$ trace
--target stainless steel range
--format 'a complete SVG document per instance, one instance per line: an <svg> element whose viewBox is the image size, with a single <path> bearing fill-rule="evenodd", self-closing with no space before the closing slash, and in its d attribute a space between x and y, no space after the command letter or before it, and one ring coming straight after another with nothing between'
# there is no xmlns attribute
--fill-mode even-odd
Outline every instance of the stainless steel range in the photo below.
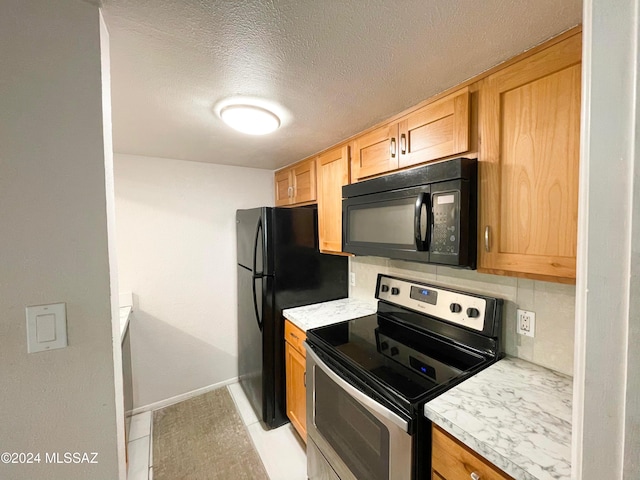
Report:
<svg viewBox="0 0 640 480"><path fill-rule="evenodd" d="M376 314L307 331L307 379L308 479L375 480L410 480L431 478L431 424L421 413L425 403L501 358L500 333L503 301L499 299L379 274L376 289L378 306Z"/></svg>

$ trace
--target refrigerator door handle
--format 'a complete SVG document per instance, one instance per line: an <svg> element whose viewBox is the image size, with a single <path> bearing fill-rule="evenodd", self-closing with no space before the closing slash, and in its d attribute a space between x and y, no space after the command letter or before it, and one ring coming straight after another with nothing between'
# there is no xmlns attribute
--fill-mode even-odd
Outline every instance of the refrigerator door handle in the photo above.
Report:
<svg viewBox="0 0 640 480"><path fill-rule="evenodd" d="M256 269L257 258L258 242L261 236L260 234L263 228L261 216L258 221L254 243L253 262L253 274L254 278L261 278L264 272L257 272Z"/></svg>
<svg viewBox="0 0 640 480"><path fill-rule="evenodd" d="M262 280L263 275L253 275L252 280L253 301L255 314L257 323L260 331L262 332L263 328L262 322L260 318L260 314L258 308L256 292L256 280Z"/></svg>
<svg viewBox="0 0 640 480"><path fill-rule="evenodd" d="M257 302L256 281L261 280L264 276L263 272L257 272L256 269L257 259L258 243L261 237L261 231L263 231L262 218L260 217L258 221L254 243L253 262L252 282L253 300L255 314L257 323L260 330L262 333L263 327Z"/></svg>

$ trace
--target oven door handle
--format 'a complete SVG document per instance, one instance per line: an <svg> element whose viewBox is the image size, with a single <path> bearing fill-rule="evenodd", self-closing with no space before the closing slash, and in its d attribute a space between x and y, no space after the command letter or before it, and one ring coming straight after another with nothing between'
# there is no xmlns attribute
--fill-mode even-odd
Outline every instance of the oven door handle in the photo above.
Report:
<svg viewBox="0 0 640 480"><path fill-rule="evenodd" d="M405 420L390 410L378 403L343 379L338 375L320 359L316 353L305 343L307 355L311 357L318 367L333 381L352 397L363 405L389 421L406 432L409 432L409 423Z"/></svg>

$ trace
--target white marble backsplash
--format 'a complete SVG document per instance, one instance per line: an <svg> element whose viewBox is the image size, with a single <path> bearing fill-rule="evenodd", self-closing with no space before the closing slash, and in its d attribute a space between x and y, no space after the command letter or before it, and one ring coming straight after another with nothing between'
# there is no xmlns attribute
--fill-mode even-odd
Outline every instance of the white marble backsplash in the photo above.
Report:
<svg viewBox="0 0 640 480"><path fill-rule="evenodd" d="M356 284L350 288L349 297L370 301L373 297L378 273L388 274L410 279L433 283L501 298L505 300L503 315L503 349L509 355L518 357L568 375L573 375L574 324L575 320L575 286L503 276L483 274L474 271L375 257L350 257L349 262L350 272L355 274ZM516 312L518 308L535 312L536 316L535 338L523 336L516 333Z"/></svg>
<svg viewBox="0 0 640 480"><path fill-rule="evenodd" d="M569 480L571 476L571 437L572 381L570 377L519 359L507 357L465 381L426 404L425 415L435 423L491 462L515 478L521 480Z"/></svg>

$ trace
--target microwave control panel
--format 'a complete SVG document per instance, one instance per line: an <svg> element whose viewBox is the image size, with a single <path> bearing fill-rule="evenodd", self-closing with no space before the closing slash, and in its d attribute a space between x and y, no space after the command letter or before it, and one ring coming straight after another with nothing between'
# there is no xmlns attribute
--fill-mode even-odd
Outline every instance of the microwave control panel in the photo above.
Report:
<svg viewBox="0 0 640 480"><path fill-rule="evenodd" d="M432 199L433 229L432 239L430 247L430 252L447 255L459 255L459 250L460 222L459 215L460 195L460 191L450 191L448 192L439 192L434 194Z"/></svg>

